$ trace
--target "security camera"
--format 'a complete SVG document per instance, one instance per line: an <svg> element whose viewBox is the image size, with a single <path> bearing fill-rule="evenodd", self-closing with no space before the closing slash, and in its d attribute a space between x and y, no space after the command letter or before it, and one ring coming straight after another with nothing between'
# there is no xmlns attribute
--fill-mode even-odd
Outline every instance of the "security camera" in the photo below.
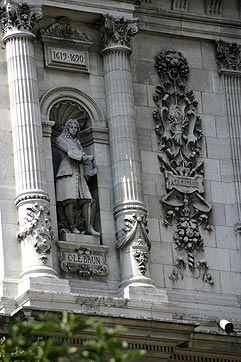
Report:
<svg viewBox="0 0 241 362"><path fill-rule="evenodd" d="M219 328L229 334L230 333L235 332L234 327L234 325L229 321L224 319L220 319L222 320L219 320L218 324Z"/></svg>

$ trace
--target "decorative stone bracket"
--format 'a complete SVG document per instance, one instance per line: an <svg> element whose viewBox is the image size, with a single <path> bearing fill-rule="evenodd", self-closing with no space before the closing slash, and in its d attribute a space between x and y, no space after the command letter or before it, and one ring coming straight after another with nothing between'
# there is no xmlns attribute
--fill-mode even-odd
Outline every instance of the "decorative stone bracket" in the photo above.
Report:
<svg viewBox="0 0 241 362"><path fill-rule="evenodd" d="M160 169L165 175L167 193L162 199L162 203L166 210L166 217L163 222L165 226L170 226L176 220L177 229L174 235L175 246L177 250L186 252L187 260L181 263L177 260L175 268L170 278L173 280L179 280L178 274L183 276L184 266L188 265L193 277L196 278L202 274L195 271L205 264L206 265L205 274L208 268L206 261L195 262L195 255L204 252L204 245L199 226L203 225L206 229L211 230L208 220L211 207L204 197L204 177L203 162L197 161L201 151L201 140L202 134L200 126L201 121L196 111L197 103L192 90L185 90L185 81L188 79L189 69L187 62L182 53L170 49L161 51L157 57L155 66L162 82L162 86L157 86L154 101L158 107L154 112L153 116L156 123L156 132L158 139L160 153L158 156L160 163ZM202 279L213 285L212 279L206 277Z"/></svg>

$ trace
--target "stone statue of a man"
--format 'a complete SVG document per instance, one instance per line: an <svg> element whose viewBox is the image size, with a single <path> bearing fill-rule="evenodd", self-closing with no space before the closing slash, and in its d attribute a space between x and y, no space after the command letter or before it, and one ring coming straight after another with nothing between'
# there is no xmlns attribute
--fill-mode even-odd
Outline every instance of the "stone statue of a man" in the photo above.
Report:
<svg viewBox="0 0 241 362"><path fill-rule="evenodd" d="M85 172L89 165L90 176L96 174L96 169L93 164L93 156L85 153L78 138L78 134L80 129L78 121L75 119L69 119L65 124L63 131L56 139L55 144L59 151L61 149L61 159L56 176L56 197L58 212L59 223L62 227L64 229L63 225L67 225L67 231L78 234L81 233L98 236L100 234L94 229L93 225L95 214L95 201L92 197L86 180L87 174ZM82 207L83 215L85 225L85 229L81 231L77 228L75 210L79 203Z"/></svg>

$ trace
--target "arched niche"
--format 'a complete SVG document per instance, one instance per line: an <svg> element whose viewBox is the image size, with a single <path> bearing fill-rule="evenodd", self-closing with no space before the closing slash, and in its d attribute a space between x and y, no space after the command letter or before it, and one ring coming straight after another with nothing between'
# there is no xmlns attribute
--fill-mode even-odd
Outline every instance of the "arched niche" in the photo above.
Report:
<svg viewBox="0 0 241 362"><path fill-rule="evenodd" d="M85 110L89 116L90 120L92 126L97 125L105 127L104 117L102 112L96 104L92 98L85 93L77 89L69 87L59 87L57 88L53 88L49 90L41 97L40 101L41 113L44 120L50 120L50 114L52 109L57 103L69 101L77 104Z"/></svg>
<svg viewBox="0 0 241 362"><path fill-rule="evenodd" d="M78 136L86 153L94 155L94 133L98 129L97 133L103 134L103 130L106 130L105 123L103 120L103 114L92 99L92 98L81 91L70 87L63 87L59 88L55 88L48 91L41 97L40 104L42 117L43 131L45 138L48 138L49 145L48 149L52 149L51 159L52 157L53 177L54 185L56 185L56 177L61 160L61 153L56 145L56 139L62 132L66 123L69 119L76 119L78 122L80 131ZM89 188L91 192L93 199L97 201L97 214L98 212L98 192L97 177L91 177L88 182ZM100 231L100 224L98 219L95 223ZM59 207L56 203L57 209Z"/></svg>

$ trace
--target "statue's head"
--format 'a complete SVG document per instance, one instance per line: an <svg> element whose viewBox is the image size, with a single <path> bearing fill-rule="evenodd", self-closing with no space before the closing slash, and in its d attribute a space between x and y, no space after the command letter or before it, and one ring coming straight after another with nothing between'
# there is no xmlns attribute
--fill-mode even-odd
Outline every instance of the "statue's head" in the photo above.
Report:
<svg viewBox="0 0 241 362"><path fill-rule="evenodd" d="M80 130L80 128L79 123L77 119L69 119L65 124L64 128L64 132L74 138L77 136Z"/></svg>

